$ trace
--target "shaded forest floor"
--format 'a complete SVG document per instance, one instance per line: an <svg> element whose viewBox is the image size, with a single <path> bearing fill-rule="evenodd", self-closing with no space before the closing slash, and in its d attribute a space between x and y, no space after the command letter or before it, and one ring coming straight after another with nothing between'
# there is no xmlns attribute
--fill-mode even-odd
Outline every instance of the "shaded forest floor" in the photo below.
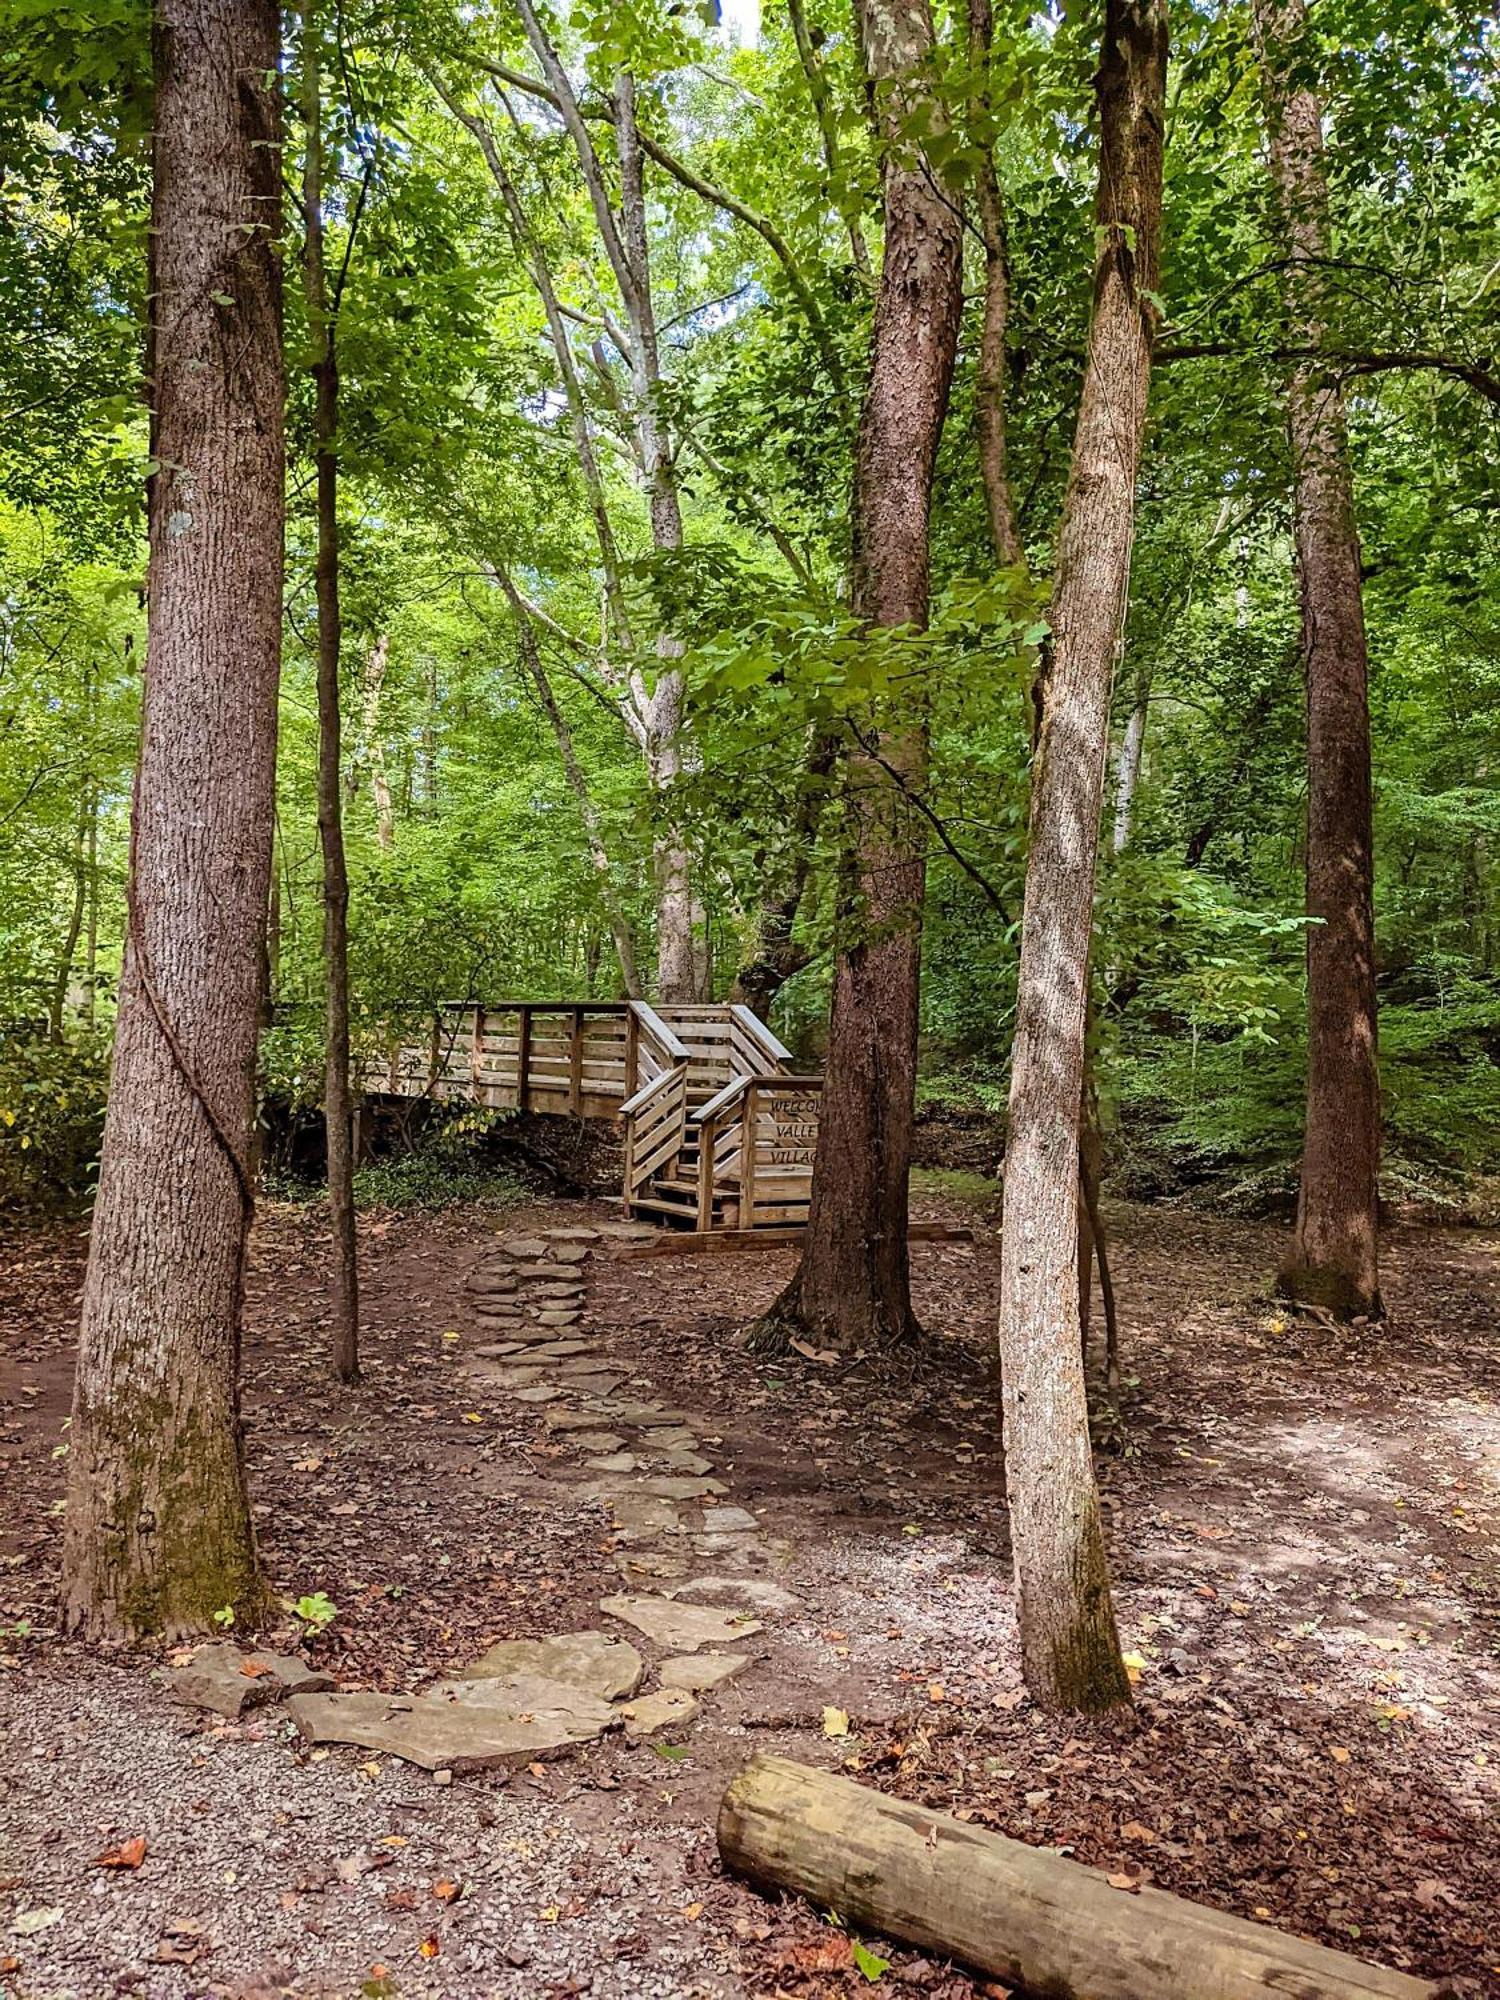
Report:
<svg viewBox="0 0 1500 2000"><path fill-rule="evenodd" d="M355 1750L308 1752L274 1710L233 1725L168 1702L149 1659L95 1660L53 1636L67 1409L83 1241L77 1228L6 1226L0 1258L0 1986L20 1995L376 1995L839 1996L868 1991L842 1934L805 1909L773 1905L718 1874L711 1825L726 1778L757 1749L825 1765L1086 1861L1389 1963L1500 1994L1500 1243L1489 1234L1396 1230L1387 1250L1388 1331L1342 1335L1287 1317L1265 1299L1277 1233L1175 1212L1119 1207L1112 1212L1129 1384L1101 1462L1121 1621L1140 1704L1130 1723L1060 1724L1033 1710L1020 1687L989 1360L997 1270L990 1240L916 1246L917 1304L945 1359L914 1385L812 1360L755 1361L729 1340L787 1276L786 1252L597 1263L584 1316L641 1394L684 1409L738 1506L753 1508L796 1609L767 1619L753 1670L713 1694L673 1748L608 1739L563 1761L452 1782ZM366 1219L366 1384L341 1397L322 1372L322 1241L315 1213L268 1206L257 1225L245 1370L251 1483L266 1566L285 1597L324 1591L339 1615L308 1653L348 1685L405 1691L476 1656L491 1639L589 1626L619 1582L610 1514L578 1487L577 1455L532 1408L476 1380L465 1353L483 1339L462 1281L498 1225L481 1210ZM963 2000L983 1989L948 1968L891 1947L886 1987ZM975 1184L929 1175L917 1211L983 1222ZM541 1202L503 1218L505 1229L596 1220L610 1210ZM148 1858L134 1873L92 1866L101 1851L143 1834ZM848 1736L825 1734L826 1709L847 1715Z"/></svg>

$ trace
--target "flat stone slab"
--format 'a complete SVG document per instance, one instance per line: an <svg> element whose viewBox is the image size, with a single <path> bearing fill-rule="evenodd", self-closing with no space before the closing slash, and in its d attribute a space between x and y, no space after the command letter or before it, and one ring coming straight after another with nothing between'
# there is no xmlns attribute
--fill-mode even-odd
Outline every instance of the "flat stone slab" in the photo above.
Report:
<svg viewBox="0 0 1500 2000"><path fill-rule="evenodd" d="M601 1229L580 1225L548 1229L547 1238L550 1244L571 1243L593 1244L601 1239Z"/></svg>
<svg viewBox="0 0 1500 2000"><path fill-rule="evenodd" d="M259 1651L245 1651L231 1643L220 1642L200 1648L189 1662L165 1675L167 1691L173 1697L236 1721L249 1710L280 1702L292 1694L321 1692L335 1687L332 1678L307 1666L301 1659Z"/></svg>
<svg viewBox="0 0 1500 2000"><path fill-rule="evenodd" d="M644 1739L666 1730L684 1727L697 1715L699 1705L690 1692L684 1689L667 1687L627 1703L620 1708L627 1738Z"/></svg>
<svg viewBox="0 0 1500 2000"><path fill-rule="evenodd" d="M610 1403L605 1411L612 1423L622 1424L628 1427L649 1429L684 1423L683 1413L659 1409L654 1406L626 1401L615 1401Z"/></svg>
<svg viewBox="0 0 1500 2000"><path fill-rule="evenodd" d="M506 1359L526 1352L529 1344L521 1339L497 1343L487 1343L476 1346L470 1350L471 1358L489 1360Z"/></svg>
<svg viewBox="0 0 1500 2000"><path fill-rule="evenodd" d="M627 1491L597 1496L606 1500L618 1530L631 1539L653 1538L659 1535L679 1536L685 1534L685 1527L671 1502L653 1495Z"/></svg>
<svg viewBox="0 0 1500 2000"><path fill-rule="evenodd" d="M614 1454L621 1451L626 1442L624 1435L606 1430L592 1431L578 1430L572 1439L580 1448L590 1452ZM614 1470L618 1468L596 1468Z"/></svg>
<svg viewBox="0 0 1500 2000"><path fill-rule="evenodd" d="M625 1378L619 1374L600 1373L583 1369L579 1364L562 1363L557 1368L558 1378L576 1390L598 1396L606 1395Z"/></svg>
<svg viewBox="0 0 1500 2000"><path fill-rule="evenodd" d="M558 1386L547 1384L538 1384L534 1386L521 1388L515 1392L515 1400L530 1404L545 1404L555 1401L564 1395L565 1391Z"/></svg>
<svg viewBox="0 0 1500 2000"><path fill-rule="evenodd" d="M771 1551L758 1536L745 1533L716 1534L697 1532L691 1536L691 1546L699 1555L730 1560L739 1563L770 1567L773 1559Z"/></svg>
<svg viewBox="0 0 1500 2000"><path fill-rule="evenodd" d="M545 1257L549 1246L544 1239L520 1234L510 1234L500 1238L500 1248L508 1257L534 1259Z"/></svg>
<svg viewBox="0 0 1500 2000"><path fill-rule="evenodd" d="M659 1677L662 1688L684 1689L691 1693L702 1693L735 1678L751 1665L751 1657L744 1654L706 1652L698 1655L667 1659L661 1663Z"/></svg>
<svg viewBox="0 0 1500 2000"><path fill-rule="evenodd" d="M630 1452L614 1452L607 1455L590 1458L585 1462L587 1469L612 1474L628 1474L636 1470L639 1461Z"/></svg>
<svg viewBox="0 0 1500 2000"><path fill-rule="evenodd" d="M479 1682L526 1674L579 1689L604 1703L637 1693L644 1671L641 1655L631 1644L594 1629L543 1638L501 1641L490 1647L480 1659L462 1670L461 1680Z"/></svg>
<svg viewBox="0 0 1500 2000"><path fill-rule="evenodd" d="M478 1380L486 1385L504 1390L513 1390L528 1387L544 1380L547 1372L541 1368L526 1366L509 1366L500 1361L478 1360L470 1364L470 1372Z"/></svg>
<svg viewBox="0 0 1500 2000"><path fill-rule="evenodd" d="M780 1585L760 1577L717 1577L703 1576L691 1580L673 1589L670 1594L676 1599L728 1603L766 1614L788 1614L802 1609L802 1600Z"/></svg>
<svg viewBox="0 0 1500 2000"><path fill-rule="evenodd" d="M670 1475L650 1475L639 1482L640 1490L666 1498L683 1501L713 1495L725 1494L730 1490L723 1481L713 1477Z"/></svg>
<svg viewBox="0 0 1500 2000"><path fill-rule="evenodd" d="M732 1506L719 1506L703 1509L704 1533L718 1534L756 1532L760 1524L755 1516L743 1508Z"/></svg>
<svg viewBox="0 0 1500 2000"><path fill-rule="evenodd" d="M597 1738L618 1719L618 1712L576 1689L524 1675L505 1680L456 1684L458 1689L402 1698L372 1693L307 1694L291 1698L286 1708L304 1739L316 1743L350 1743L433 1770L469 1771L511 1766ZM553 1706L543 1706L539 1691L553 1690Z"/></svg>
<svg viewBox="0 0 1500 2000"><path fill-rule="evenodd" d="M540 1327L557 1330L564 1329L578 1324L581 1314L577 1309L552 1307L541 1310L537 1315L537 1323Z"/></svg>
<svg viewBox="0 0 1500 2000"><path fill-rule="evenodd" d="M713 1461L704 1456L688 1451L675 1449L670 1451L651 1453L656 1460L673 1472L693 1476L711 1473Z"/></svg>
<svg viewBox="0 0 1500 2000"><path fill-rule="evenodd" d="M685 1557L648 1550L631 1550L616 1553L612 1559L623 1581L630 1586L646 1585L652 1582L684 1577L690 1565Z"/></svg>
<svg viewBox="0 0 1500 2000"><path fill-rule="evenodd" d="M585 1339L550 1339L532 1345L531 1352L535 1359L569 1359L596 1352L595 1342Z"/></svg>
<svg viewBox="0 0 1500 2000"><path fill-rule="evenodd" d="M549 1257L553 1263L576 1266L582 1263L589 1255L588 1243L550 1235L549 1244Z"/></svg>
<svg viewBox="0 0 1500 2000"><path fill-rule="evenodd" d="M571 1409L565 1410L548 1411L544 1420L547 1427L554 1431L573 1431L584 1432L597 1431L600 1419L597 1411Z"/></svg>
<svg viewBox="0 0 1500 2000"><path fill-rule="evenodd" d="M517 1277L531 1288L550 1282L561 1282L571 1289L582 1289L582 1274L572 1266L545 1261L536 1263L517 1266Z"/></svg>
<svg viewBox="0 0 1500 2000"><path fill-rule="evenodd" d="M665 1428L647 1427L643 1429L642 1445L652 1450L661 1451L677 1448L695 1450L698 1446L698 1439L686 1425L673 1425Z"/></svg>
<svg viewBox="0 0 1500 2000"><path fill-rule="evenodd" d="M749 1636L762 1630L761 1623L744 1613L680 1603L669 1597L656 1595L617 1595L600 1600L600 1611L634 1627L655 1644L676 1653L692 1653L730 1639Z"/></svg>

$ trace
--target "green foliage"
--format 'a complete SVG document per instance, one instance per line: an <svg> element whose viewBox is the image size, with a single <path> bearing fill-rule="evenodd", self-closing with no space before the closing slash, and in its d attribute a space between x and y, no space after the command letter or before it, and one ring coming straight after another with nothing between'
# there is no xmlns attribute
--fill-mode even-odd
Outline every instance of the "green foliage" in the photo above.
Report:
<svg viewBox="0 0 1500 2000"><path fill-rule="evenodd" d="M76 1196L88 1187L96 1168L102 1135L109 1054L106 1038L80 1034L60 1044L11 1032L0 1038L0 1207L49 1204Z"/></svg>

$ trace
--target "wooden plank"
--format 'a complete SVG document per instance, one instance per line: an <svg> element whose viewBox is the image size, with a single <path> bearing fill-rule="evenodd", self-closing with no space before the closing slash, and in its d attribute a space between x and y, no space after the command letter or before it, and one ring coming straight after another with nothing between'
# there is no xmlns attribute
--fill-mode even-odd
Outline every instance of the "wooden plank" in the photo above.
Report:
<svg viewBox="0 0 1500 2000"><path fill-rule="evenodd" d="M746 1218L753 1212L756 1163L756 1148L754 1137L759 1107L758 1086L752 1082L745 1093L743 1117L743 1131L749 1138L748 1145L742 1137L741 1150L741 1215Z"/></svg>
<svg viewBox="0 0 1500 2000"><path fill-rule="evenodd" d="M711 1116L699 1129L698 1198L697 1227L700 1232L709 1230L712 1224L715 1171L715 1147L717 1128L715 1120Z"/></svg>
<svg viewBox="0 0 1500 2000"><path fill-rule="evenodd" d="M1270 1995L1308 2000L1438 2000L1439 1987L1152 1888L1122 1894L1100 1871L788 1759L759 1756L739 1772L723 1796L717 1822L718 1848L726 1866L767 1887L803 1895L817 1906L1029 1993L1073 1996L1073 2000L1261 2000Z"/></svg>

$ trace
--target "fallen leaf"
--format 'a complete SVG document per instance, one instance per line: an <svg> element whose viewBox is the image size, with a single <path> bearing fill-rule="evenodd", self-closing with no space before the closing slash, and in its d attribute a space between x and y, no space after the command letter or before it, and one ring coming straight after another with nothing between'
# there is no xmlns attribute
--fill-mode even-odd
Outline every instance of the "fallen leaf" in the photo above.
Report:
<svg viewBox="0 0 1500 2000"><path fill-rule="evenodd" d="M822 1727L824 1735L830 1738L843 1738L849 1735L849 1719L846 1712L834 1706L824 1706L822 1713Z"/></svg>
<svg viewBox="0 0 1500 2000"><path fill-rule="evenodd" d="M56 1924L63 1919L64 1911L60 1906L38 1908L20 1913L13 1921L10 1927L13 1933L23 1936L34 1935Z"/></svg>
<svg viewBox="0 0 1500 2000"><path fill-rule="evenodd" d="M433 1933L421 1939L419 1946L420 1955L425 1959L432 1959L440 1955L440 1943L438 1937Z"/></svg>
<svg viewBox="0 0 1500 2000"><path fill-rule="evenodd" d="M682 1913L687 1922L696 1922L701 1915L704 1907L701 1902L693 1902L686 1906Z"/></svg>
<svg viewBox="0 0 1500 2000"><path fill-rule="evenodd" d="M1158 1837L1153 1829L1136 1820L1125 1822L1121 1829L1121 1837L1127 1840L1143 1843L1153 1843Z"/></svg>
<svg viewBox="0 0 1500 2000"><path fill-rule="evenodd" d="M459 1900L463 1892L462 1882L444 1879L433 1883L433 1894L440 1901L446 1904L451 1904Z"/></svg>
<svg viewBox="0 0 1500 2000"><path fill-rule="evenodd" d="M1335 1763L1346 1764L1350 1761L1351 1753L1347 1747L1339 1746L1333 1746L1330 1750L1330 1754Z"/></svg>
<svg viewBox="0 0 1500 2000"><path fill-rule="evenodd" d="M1138 1879L1127 1874L1121 1873L1115 1873L1107 1876L1108 1885L1118 1890L1129 1893L1139 1893L1140 1883Z"/></svg>
<svg viewBox="0 0 1500 2000"><path fill-rule="evenodd" d="M147 1853L147 1842L144 1836L137 1836L94 1857L92 1865L108 1869L135 1870L141 1866Z"/></svg>
<svg viewBox="0 0 1500 2000"><path fill-rule="evenodd" d="M857 1941L852 1941L852 1954L855 1967L868 1982L875 1983L890 1969L890 1962Z"/></svg>
<svg viewBox="0 0 1500 2000"><path fill-rule="evenodd" d="M272 1669L265 1663L246 1658L241 1664L239 1670L240 1674L247 1678L255 1679L270 1673Z"/></svg>

